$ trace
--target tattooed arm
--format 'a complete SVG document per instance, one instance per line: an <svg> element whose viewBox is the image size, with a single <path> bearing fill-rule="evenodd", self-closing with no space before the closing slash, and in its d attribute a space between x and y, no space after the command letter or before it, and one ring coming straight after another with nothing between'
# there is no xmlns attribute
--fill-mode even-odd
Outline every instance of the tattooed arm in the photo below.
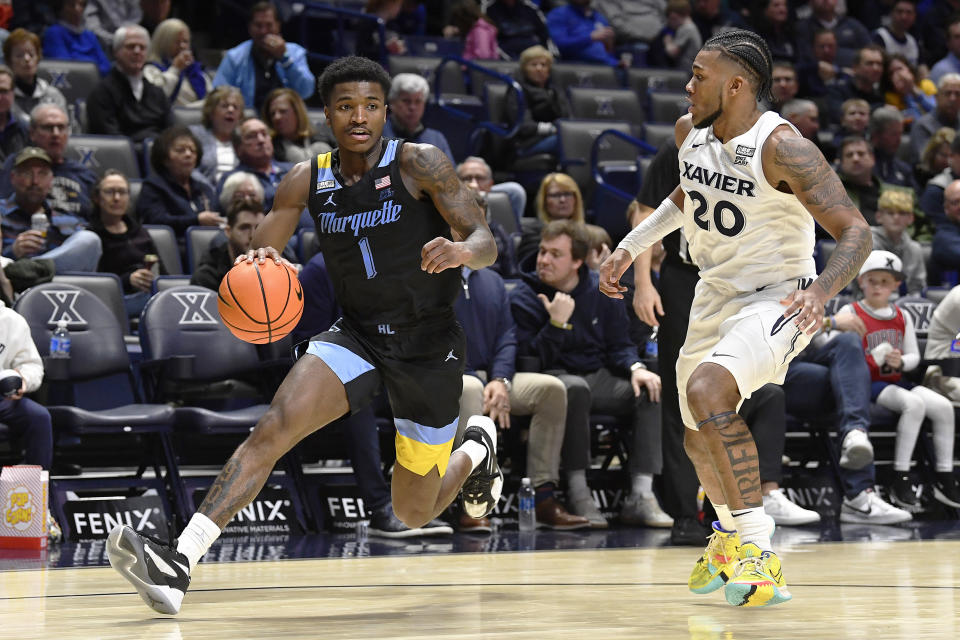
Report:
<svg viewBox="0 0 960 640"><path fill-rule="evenodd" d="M786 318L800 310L796 323L799 328L811 333L821 327L823 312L823 304L841 290L858 274L860 267L872 250L872 237L870 229L863 217L849 198L839 178L813 143L799 136L787 127L781 127L769 137L763 148L763 168L769 182L781 191L792 192L820 225L824 227L837 241L837 245L821 274L805 292L798 292L789 298Z"/></svg>
<svg viewBox="0 0 960 640"><path fill-rule="evenodd" d="M433 273L464 265L477 269L493 264L497 256L496 244L475 193L461 182L446 154L432 145L407 143L403 145L400 160L405 182L410 192L418 196L427 195L451 228L454 242L441 237L427 242L422 251L422 270Z"/></svg>

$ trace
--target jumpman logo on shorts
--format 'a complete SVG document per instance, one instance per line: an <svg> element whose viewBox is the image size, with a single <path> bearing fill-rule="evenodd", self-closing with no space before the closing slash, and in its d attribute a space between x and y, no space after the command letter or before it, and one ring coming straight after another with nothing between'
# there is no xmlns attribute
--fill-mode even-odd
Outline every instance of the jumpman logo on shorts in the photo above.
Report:
<svg viewBox="0 0 960 640"><path fill-rule="evenodd" d="M452 359L454 360L458 360L458 359L454 354L452 348L447 355L444 361L444 362L448 361Z"/></svg>

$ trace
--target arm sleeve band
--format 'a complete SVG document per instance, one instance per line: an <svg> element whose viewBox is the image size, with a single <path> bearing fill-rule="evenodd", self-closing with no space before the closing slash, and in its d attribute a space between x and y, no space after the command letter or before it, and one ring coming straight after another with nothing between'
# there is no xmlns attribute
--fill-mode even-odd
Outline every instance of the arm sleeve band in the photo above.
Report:
<svg viewBox="0 0 960 640"><path fill-rule="evenodd" d="M642 221L619 243L618 248L627 251L635 261L637 256L665 236L681 227L683 212L668 196L649 216Z"/></svg>

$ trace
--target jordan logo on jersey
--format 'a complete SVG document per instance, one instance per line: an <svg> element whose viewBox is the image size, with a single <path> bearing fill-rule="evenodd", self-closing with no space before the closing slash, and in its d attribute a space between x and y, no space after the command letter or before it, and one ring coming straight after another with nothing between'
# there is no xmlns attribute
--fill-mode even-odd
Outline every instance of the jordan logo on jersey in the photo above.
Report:
<svg viewBox="0 0 960 640"><path fill-rule="evenodd" d="M396 204L392 199L382 204L381 209L361 212L346 216L338 217L336 212L325 212L317 215L317 225L319 233L342 233L350 231L357 237L360 231L367 228L385 225L398 221L402 210L402 205Z"/></svg>
<svg viewBox="0 0 960 640"><path fill-rule="evenodd" d="M718 171L712 171L684 161L684 168L683 177L690 180L736 195L754 197L753 191L755 187L753 182L723 174Z"/></svg>

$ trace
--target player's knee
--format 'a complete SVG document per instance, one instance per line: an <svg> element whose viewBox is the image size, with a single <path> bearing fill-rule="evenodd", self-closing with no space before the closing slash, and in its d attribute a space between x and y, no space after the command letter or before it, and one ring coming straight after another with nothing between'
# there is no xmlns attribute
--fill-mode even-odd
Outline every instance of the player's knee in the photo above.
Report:
<svg viewBox="0 0 960 640"><path fill-rule="evenodd" d="M280 407L271 406L261 418L244 444L247 448L256 450L257 455L277 459L285 453L285 439L281 437L284 429L284 412Z"/></svg>
<svg viewBox="0 0 960 640"><path fill-rule="evenodd" d="M715 366L707 367L701 365L690 377L687 384L686 391L687 402L693 416L698 422L704 420L717 413L731 410L736 407L739 397L735 381L723 368Z"/></svg>
<svg viewBox="0 0 960 640"><path fill-rule="evenodd" d="M404 525L412 529L420 528L428 523L432 518L433 514L423 509L422 505L412 504L402 504L395 501L393 505L395 515Z"/></svg>

